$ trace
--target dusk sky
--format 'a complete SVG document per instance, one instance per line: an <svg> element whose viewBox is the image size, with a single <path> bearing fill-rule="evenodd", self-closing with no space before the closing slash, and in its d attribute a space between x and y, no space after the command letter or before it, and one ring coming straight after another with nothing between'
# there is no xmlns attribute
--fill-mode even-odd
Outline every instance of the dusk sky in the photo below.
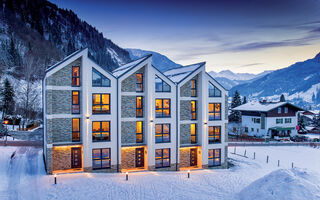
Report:
<svg viewBox="0 0 320 200"><path fill-rule="evenodd" d="M229 69L235 72L259 73L265 70L272 70L286 67L298 61L302 61L313 57L320 52L320 0L233 0L191 1L187 0L175 1L164 0L158 1L131 0L126 1L88 0L49 0L62 8L71 9L83 20L96 27L104 36L123 48L136 48L158 52L167 56L177 63L185 65L203 61L207 61L207 71L213 70L217 72Z"/></svg>

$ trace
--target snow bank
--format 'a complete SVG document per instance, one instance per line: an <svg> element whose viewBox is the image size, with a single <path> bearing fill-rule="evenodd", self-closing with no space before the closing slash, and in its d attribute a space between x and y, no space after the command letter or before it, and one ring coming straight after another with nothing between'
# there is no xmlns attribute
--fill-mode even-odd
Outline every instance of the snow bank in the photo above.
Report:
<svg viewBox="0 0 320 200"><path fill-rule="evenodd" d="M295 169L282 169L274 171L267 175L255 181L245 188L239 193L239 199L244 200L257 200L255 199L264 200L271 200L275 199L279 200L283 199L288 200L299 200L303 199L314 200L320 200L320 175L305 169L293 168Z"/></svg>

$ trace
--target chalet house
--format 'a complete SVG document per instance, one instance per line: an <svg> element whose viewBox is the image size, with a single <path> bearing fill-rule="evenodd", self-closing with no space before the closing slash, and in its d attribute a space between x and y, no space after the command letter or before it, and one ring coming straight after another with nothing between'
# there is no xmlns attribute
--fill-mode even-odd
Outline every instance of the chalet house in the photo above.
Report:
<svg viewBox="0 0 320 200"><path fill-rule="evenodd" d="M272 137L270 138L279 137L289 137L297 134L298 111L304 110L294 105L287 102L268 102L264 101L262 102L249 102L245 104L239 106L233 109L236 110L241 111L242 118L242 124L243 132L248 135L252 136L263 137Z"/></svg>
<svg viewBox="0 0 320 200"><path fill-rule="evenodd" d="M173 69L162 73L151 64L152 58L151 54L121 66L112 72L108 72L91 60L88 56L88 49L82 49L72 54L53 66L47 69L43 83L44 123L44 157L48 174L77 171L94 172L115 172L149 170L177 170L203 168L225 168L227 164L227 91L205 71L205 62Z"/></svg>

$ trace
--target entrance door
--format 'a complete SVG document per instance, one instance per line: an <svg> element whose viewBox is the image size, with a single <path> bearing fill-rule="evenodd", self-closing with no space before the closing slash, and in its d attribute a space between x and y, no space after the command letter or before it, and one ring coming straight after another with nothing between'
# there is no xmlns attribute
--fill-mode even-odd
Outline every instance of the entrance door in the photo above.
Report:
<svg viewBox="0 0 320 200"><path fill-rule="evenodd" d="M190 166L197 166L197 149L190 149Z"/></svg>
<svg viewBox="0 0 320 200"><path fill-rule="evenodd" d="M82 167L81 154L81 148L77 147L78 148L71 148L71 168L80 168Z"/></svg>
<svg viewBox="0 0 320 200"><path fill-rule="evenodd" d="M136 148L136 166L137 168L144 167L144 148Z"/></svg>

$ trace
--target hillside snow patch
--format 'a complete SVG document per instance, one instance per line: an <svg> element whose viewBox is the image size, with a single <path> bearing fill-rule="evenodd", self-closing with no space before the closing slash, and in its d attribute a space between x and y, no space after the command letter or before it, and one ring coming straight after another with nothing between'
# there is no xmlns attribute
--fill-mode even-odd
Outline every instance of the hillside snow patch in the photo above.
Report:
<svg viewBox="0 0 320 200"><path fill-rule="evenodd" d="M320 200L320 178L319 174L309 171L305 169L294 168L292 169L282 169L274 171L267 175L255 181L245 188L239 193L239 199L244 200L257 200L255 199L264 200L299 200L303 199L314 200Z"/></svg>

